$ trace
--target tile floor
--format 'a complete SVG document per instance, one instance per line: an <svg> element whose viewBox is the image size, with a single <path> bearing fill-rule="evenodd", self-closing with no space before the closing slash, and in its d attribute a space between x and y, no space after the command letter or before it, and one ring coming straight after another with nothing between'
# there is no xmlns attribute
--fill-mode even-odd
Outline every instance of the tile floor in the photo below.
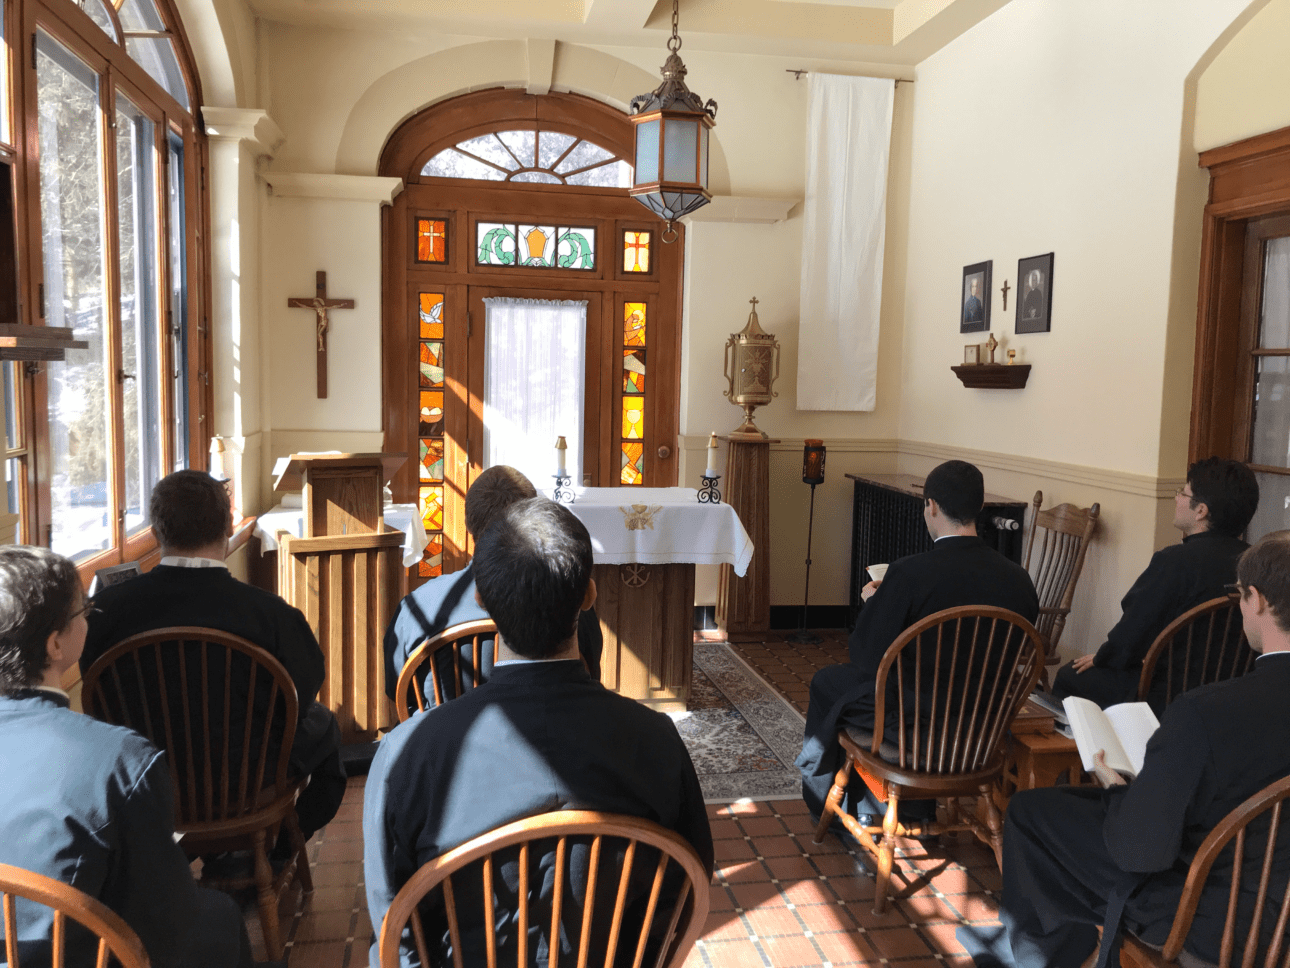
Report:
<svg viewBox="0 0 1290 968"><path fill-rule="evenodd" d="M897 854L900 877L892 879L897 898L881 918L872 914L874 883L860 859L832 836L816 847L804 803L791 800L709 805L718 869L710 888L711 907L703 935L686 962L686 968L782 968L866 964L916 968L972 965L954 938L959 923L997 925L995 894L1001 886L992 854L979 843L965 839L956 846L924 848L913 841ZM357 968L364 964L371 933L363 891L361 816L364 779L354 777L339 815L309 845L316 891L303 900L298 893L284 898L282 914L291 968ZM819 666L846 659L846 632L826 630L818 647L786 642L789 633L770 633L765 639L732 643L737 651L798 708L805 711L809 678ZM260 949L258 918L247 914L253 941Z"/></svg>

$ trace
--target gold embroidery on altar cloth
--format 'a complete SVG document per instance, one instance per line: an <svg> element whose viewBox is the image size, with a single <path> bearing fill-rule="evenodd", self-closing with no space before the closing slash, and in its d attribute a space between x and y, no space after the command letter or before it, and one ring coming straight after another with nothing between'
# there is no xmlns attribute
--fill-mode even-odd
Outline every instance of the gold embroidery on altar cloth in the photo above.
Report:
<svg viewBox="0 0 1290 968"><path fill-rule="evenodd" d="M650 529L654 530L653 516L662 510L662 505L656 505L650 506L642 504L634 504L629 507L619 507L625 518L625 528L630 531Z"/></svg>

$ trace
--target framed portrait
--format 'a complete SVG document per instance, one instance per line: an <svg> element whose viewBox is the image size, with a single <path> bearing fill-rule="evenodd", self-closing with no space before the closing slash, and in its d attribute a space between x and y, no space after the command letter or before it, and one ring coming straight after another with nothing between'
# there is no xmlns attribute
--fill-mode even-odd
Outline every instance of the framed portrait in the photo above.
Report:
<svg viewBox="0 0 1290 968"><path fill-rule="evenodd" d="M1021 259L1018 264L1015 332L1019 334L1049 332L1052 301L1052 289L1054 254L1050 253Z"/></svg>
<svg viewBox="0 0 1290 968"><path fill-rule="evenodd" d="M964 365L980 365L980 344L966 344L964 350Z"/></svg>
<svg viewBox="0 0 1290 968"><path fill-rule="evenodd" d="M991 303L990 299L992 260L964 267L960 300L960 333L983 332L989 330Z"/></svg>

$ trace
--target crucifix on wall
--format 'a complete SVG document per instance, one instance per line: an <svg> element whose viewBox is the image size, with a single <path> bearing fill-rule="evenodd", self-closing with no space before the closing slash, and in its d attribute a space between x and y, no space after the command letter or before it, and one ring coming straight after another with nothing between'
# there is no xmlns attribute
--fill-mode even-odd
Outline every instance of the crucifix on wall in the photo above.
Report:
<svg viewBox="0 0 1290 968"><path fill-rule="evenodd" d="M316 315L317 393L317 398L324 399L328 396L327 373L327 336L330 325L328 313L330 309L353 309L355 305L354 299L328 299L326 292L326 271L317 271L316 276L316 296L311 298L297 297L288 299L288 308L306 308L314 311Z"/></svg>

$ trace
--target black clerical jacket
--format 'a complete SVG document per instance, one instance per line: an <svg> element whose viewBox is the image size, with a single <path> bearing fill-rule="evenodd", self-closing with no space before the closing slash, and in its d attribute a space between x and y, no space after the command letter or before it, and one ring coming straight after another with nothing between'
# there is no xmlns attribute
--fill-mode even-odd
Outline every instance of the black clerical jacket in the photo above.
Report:
<svg viewBox="0 0 1290 968"><path fill-rule="evenodd" d="M527 816L560 809L591 809L646 818L679 833L693 845L710 873L714 865L713 843L702 795L690 757L669 717L593 683L580 661L501 665L484 686L402 723L386 736L374 761L364 790L364 871L370 918L377 931L396 892L422 864L482 833ZM483 964L482 931L466 924L463 945L466 964ZM512 910L514 870L504 864L497 888L502 900L498 911ZM545 925L534 926L530 953L546 951ZM444 924L430 911L427 935L439 941L445 937ZM404 964L416 964L415 948L404 948ZM513 945L513 928L500 934ZM509 915L498 915L510 926Z"/></svg>

